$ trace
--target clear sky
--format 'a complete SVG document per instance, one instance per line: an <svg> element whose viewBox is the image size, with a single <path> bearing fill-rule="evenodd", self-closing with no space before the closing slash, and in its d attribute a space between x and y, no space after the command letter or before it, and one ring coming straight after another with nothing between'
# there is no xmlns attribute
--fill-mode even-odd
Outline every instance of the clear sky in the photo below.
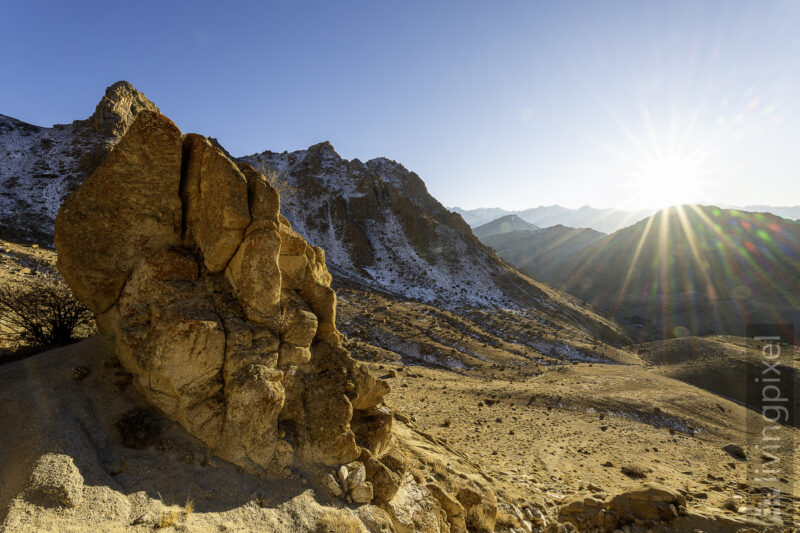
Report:
<svg viewBox="0 0 800 533"><path fill-rule="evenodd" d="M447 206L523 208L551 204L605 207L652 207L674 202L792 205L800 203L800 2L602 1L577 2L355 1L213 2L200 1L76 2L28 0L2 3L2 62L0 66L0 112L41 126L89 116L107 85L121 79L131 81L183 129L216 137L233 155L298 149L328 139L343 157L365 160L381 155L394 159L421 175L434 195Z"/></svg>

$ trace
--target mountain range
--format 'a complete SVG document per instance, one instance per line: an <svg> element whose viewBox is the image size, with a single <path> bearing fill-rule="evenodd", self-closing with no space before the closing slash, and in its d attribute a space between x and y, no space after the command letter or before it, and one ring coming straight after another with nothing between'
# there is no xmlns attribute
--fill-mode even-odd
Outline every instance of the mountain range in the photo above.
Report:
<svg viewBox="0 0 800 533"><path fill-rule="evenodd" d="M684 206L660 211L644 220L606 236L585 230L547 228L538 232L515 232L483 239L486 244L496 249L500 255L529 275L581 298L614 316L635 339L654 340L689 335L727 334L743 336L749 323L796 323L800 318L798 292L800 277L800 224L771 214L746 212L709 206Z"/></svg>
<svg viewBox="0 0 800 533"><path fill-rule="evenodd" d="M584 343L596 335L616 344L627 339L613 320L580 307L578 300L518 272L477 239L462 217L450 211L429 194L421 178L398 163L382 157L365 162L343 159L327 141L297 151L280 153L268 151L237 158L258 169L279 174L287 187L282 194L282 213L306 240L324 249L336 288L375 291L392 297L430 304L439 308L459 310L463 315L477 308L483 310L472 317L488 328L503 313L518 317L521 312L531 324L531 342L548 352L556 345L565 353L573 353L564 346ZM90 173L121 138L137 114L143 110L158 111L158 107L132 85L124 80L109 87L91 117L63 126L43 129L5 116L0 137L0 153L8 154L0 166L0 182L3 186L0 238L52 247L53 221L61 201ZM575 333L556 343L550 324ZM235 160L215 139L210 140L216 147ZM391 349L395 341L383 339L380 344ZM538 333L541 324L548 324L543 333ZM510 338L515 332L500 332ZM494 315L485 312L496 308Z"/></svg>
<svg viewBox="0 0 800 533"><path fill-rule="evenodd" d="M640 221L655 213L657 209L624 210L618 209L601 209L585 206L575 209L566 208L558 205L550 205L514 211L498 208L487 208L465 209L454 207L450 210L460 214L469 225L474 228L505 216L513 214L519 216L522 220L540 227L560 225L576 228L589 228L605 233L611 233ZM761 205L750 205L741 207L724 205L718 207L751 212L768 213L784 218L793 220L800 219L800 206L780 207Z"/></svg>

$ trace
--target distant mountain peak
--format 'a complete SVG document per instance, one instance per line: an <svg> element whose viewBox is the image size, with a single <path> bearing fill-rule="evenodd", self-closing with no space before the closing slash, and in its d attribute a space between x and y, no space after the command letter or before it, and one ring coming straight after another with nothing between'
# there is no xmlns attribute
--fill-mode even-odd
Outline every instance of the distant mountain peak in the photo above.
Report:
<svg viewBox="0 0 800 533"><path fill-rule="evenodd" d="M505 234L517 231L527 231L532 232L540 230L540 227L527 222L515 214L509 214L501 217L478 227L473 230L474 234L480 239L484 239L496 235Z"/></svg>

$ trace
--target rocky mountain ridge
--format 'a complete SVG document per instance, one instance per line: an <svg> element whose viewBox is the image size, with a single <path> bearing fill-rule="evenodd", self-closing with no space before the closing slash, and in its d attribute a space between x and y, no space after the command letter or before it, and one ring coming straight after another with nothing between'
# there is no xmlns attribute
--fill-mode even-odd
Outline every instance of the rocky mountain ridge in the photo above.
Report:
<svg viewBox="0 0 800 533"><path fill-rule="evenodd" d="M629 333L649 342L684 335L744 335L748 323L796 323L798 319L797 282L800 277L800 229L799 223L768 214L728 210L712 206L682 206L663 210L634 225L575 249L564 248L550 263L530 262L524 266L527 273L585 300L611 313L628 328Z"/></svg>
<svg viewBox="0 0 800 533"><path fill-rule="evenodd" d="M541 274L542 279L549 279L552 273L564 268L571 268L571 260L574 255L596 241L606 237L603 233L587 228L572 228L561 225L557 225L534 231L514 231L507 233L489 236L482 238L482 242L495 250L505 260L523 272L527 273L533 277Z"/></svg>
<svg viewBox="0 0 800 533"><path fill-rule="evenodd" d="M529 340L541 349L580 353L565 345L597 337L612 343L625 342L617 326L572 298L519 273L478 240L460 216L449 211L430 195L420 177L394 161L380 158L365 162L342 159L329 143L321 143L302 151L278 153L268 151L238 159L268 173L277 174L288 190L283 196L282 212L302 236L326 250L326 260L337 287L378 291L397 299L415 301L454 311L466 316L477 310L526 324L530 332L538 330L540 324L570 332L563 340L538 338ZM390 350L397 349L395 345L378 343Z"/></svg>

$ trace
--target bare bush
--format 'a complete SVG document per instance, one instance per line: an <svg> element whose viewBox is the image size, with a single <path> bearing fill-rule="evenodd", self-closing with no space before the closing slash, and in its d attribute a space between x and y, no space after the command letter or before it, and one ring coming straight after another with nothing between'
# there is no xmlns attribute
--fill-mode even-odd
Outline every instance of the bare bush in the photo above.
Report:
<svg viewBox="0 0 800 533"><path fill-rule="evenodd" d="M287 172L280 172L276 169L271 167L262 162L256 169L259 173L263 174L269 184L276 189L280 196L281 200L290 199L296 192L296 187L289 182Z"/></svg>
<svg viewBox="0 0 800 533"><path fill-rule="evenodd" d="M8 337L20 343L40 347L59 346L69 344L76 341L76 330L91 323L94 316L73 294L69 287L61 280L53 276L39 276L31 283L16 287L7 285L0 288L0 325Z"/></svg>

